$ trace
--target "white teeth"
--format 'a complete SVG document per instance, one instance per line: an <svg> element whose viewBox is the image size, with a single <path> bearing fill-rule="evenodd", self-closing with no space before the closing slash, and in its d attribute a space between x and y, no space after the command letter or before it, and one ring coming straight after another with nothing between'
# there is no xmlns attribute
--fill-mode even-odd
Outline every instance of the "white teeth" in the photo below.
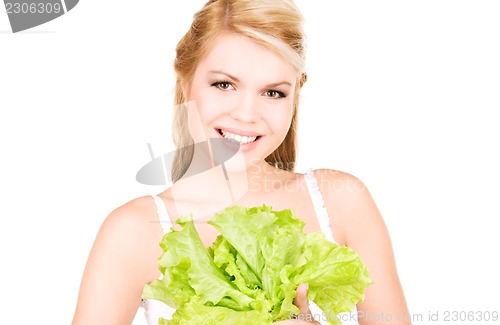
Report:
<svg viewBox="0 0 500 325"><path fill-rule="evenodd" d="M232 133L225 131L221 129L221 133L223 137L229 140L242 144L247 144L255 141L257 137L258 136L245 136Z"/></svg>

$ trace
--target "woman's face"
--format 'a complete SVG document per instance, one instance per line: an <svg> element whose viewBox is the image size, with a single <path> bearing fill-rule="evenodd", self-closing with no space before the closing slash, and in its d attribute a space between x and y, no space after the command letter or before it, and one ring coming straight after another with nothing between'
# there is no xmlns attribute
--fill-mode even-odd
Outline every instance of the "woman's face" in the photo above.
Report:
<svg viewBox="0 0 500 325"><path fill-rule="evenodd" d="M210 52L199 64L194 74L189 95L188 116L190 132L196 144L211 138L226 139L239 145L247 162L262 161L282 143L289 129L293 113L293 100L297 73L294 67L274 52L247 38L231 33L220 35Z"/></svg>

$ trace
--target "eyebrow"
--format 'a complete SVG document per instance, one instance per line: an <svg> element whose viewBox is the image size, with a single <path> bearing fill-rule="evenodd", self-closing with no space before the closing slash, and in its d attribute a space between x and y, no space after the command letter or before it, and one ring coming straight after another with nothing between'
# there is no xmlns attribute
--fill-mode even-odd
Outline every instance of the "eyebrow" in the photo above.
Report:
<svg viewBox="0 0 500 325"><path fill-rule="evenodd" d="M218 74L224 75L236 82L240 82L240 80L232 75L220 70L211 70L213 71L209 71L209 73ZM281 85L287 85L291 87L292 85L290 82L286 81L279 81L281 82L272 83L265 86L266 87L270 88L277 87Z"/></svg>

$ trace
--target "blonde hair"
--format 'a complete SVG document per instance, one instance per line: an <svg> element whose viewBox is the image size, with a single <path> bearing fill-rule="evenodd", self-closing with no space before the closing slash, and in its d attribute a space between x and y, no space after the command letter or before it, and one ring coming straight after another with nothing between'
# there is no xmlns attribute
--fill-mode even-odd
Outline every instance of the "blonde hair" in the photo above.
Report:
<svg viewBox="0 0 500 325"><path fill-rule="evenodd" d="M270 164L284 170L293 170L296 157L296 147L297 113L300 89L307 79L304 71L305 51L305 39L302 27L303 18L300 12L292 0L209 0L200 11L195 14L191 27L177 45L174 66L177 77L175 91L175 103L177 107L173 119L173 141L177 148L172 167L172 181L177 181L183 176L192 160L194 149L193 141L187 127L187 109L182 108L186 103L188 94L184 94L183 89L188 91L195 71L199 63L209 52L213 43L222 32L233 32L247 37L284 57L297 71L297 80L293 105L293 114L290 128L284 140L278 148L265 159Z"/></svg>

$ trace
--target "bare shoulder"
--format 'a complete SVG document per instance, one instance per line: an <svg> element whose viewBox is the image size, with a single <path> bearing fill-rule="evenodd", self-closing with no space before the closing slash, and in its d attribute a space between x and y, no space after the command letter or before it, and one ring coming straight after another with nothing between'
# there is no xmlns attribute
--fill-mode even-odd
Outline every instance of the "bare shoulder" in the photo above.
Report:
<svg viewBox="0 0 500 325"><path fill-rule="evenodd" d="M318 169L313 171L321 191L326 195L337 194L358 194L362 192L367 190L365 185L360 179L353 175L342 171L330 169Z"/></svg>
<svg viewBox="0 0 500 325"><path fill-rule="evenodd" d="M353 175L342 171L327 169L319 169L314 171L314 174L318 184L318 186L325 200L325 205L329 205L333 209L332 212L347 209L352 210L354 206L359 206L365 204L373 204L373 201L367 187L360 179Z"/></svg>
<svg viewBox="0 0 500 325"><path fill-rule="evenodd" d="M157 259L162 252L158 244L162 237L162 230L156 214L156 209L152 197L140 197L130 201L110 212L104 221L97 235L87 261L82 280L73 324L95 324L99 323L114 324L120 324L131 323L139 306L144 285L156 279L160 274L157 267Z"/></svg>
<svg viewBox="0 0 500 325"><path fill-rule="evenodd" d="M102 225L96 240L97 245L100 241L105 242L107 247L111 245L116 247L124 254L139 259L143 259L142 262L147 263L142 265L145 271L149 269L150 273L156 270L143 266L148 266L150 261L155 261L162 252L158 245L163 235L163 232L158 217L155 205L151 196L142 196L134 199L118 207L109 213ZM148 278L152 275L143 274Z"/></svg>
<svg viewBox="0 0 500 325"><path fill-rule="evenodd" d="M161 235L161 225L159 224L155 205L151 197L146 196L136 198L118 207L109 213L103 222L97 238L103 237L107 240L125 240L133 242L137 245L141 246L147 244L148 238L154 235Z"/></svg>
<svg viewBox="0 0 500 325"><path fill-rule="evenodd" d="M366 186L356 177L350 174L334 170L322 169L314 171L319 188L323 195L325 203L330 219L330 223L336 241L340 244L348 246L358 253L362 260L368 267L371 279L376 283L368 288L365 295L365 301L357 306L359 312L366 314L382 313L396 315L406 315L408 311L402 289L397 272L392 245L389 233L382 216ZM366 319L358 319L361 325L369 323ZM405 322L396 322L395 324L408 324Z"/></svg>
<svg viewBox="0 0 500 325"><path fill-rule="evenodd" d="M360 234L355 234L353 230L362 230L358 226L362 225L371 220L380 223L382 220L374 201L366 185L360 179L353 175L342 171L327 169L314 170L314 174L318 184L319 189L323 196L326 209L330 218L330 223L336 236L336 241L342 244L353 243Z"/></svg>
<svg viewBox="0 0 500 325"><path fill-rule="evenodd" d="M330 226L335 240L338 244L350 247L357 253L368 268L370 276L375 284L369 287L365 293L365 300L357 305L357 310L364 315L384 314L399 315L407 315L408 311L402 289L397 272L390 236L382 216L373 199L367 187L360 179L353 175L345 172L329 169L319 169L313 171L317 184L330 220ZM358 318L359 324L369 324L370 320L362 317ZM396 322L393 324L407 324L406 322Z"/></svg>
<svg viewBox="0 0 500 325"><path fill-rule="evenodd" d="M103 228L111 230L116 229L118 230L127 228L141 230L139 229L156 228L160 229L160 228L152 226L154 224L158 225L158 219L156 215L156 207L151 196L142 196L129 201L110 212L103 223Z"/></svg>

